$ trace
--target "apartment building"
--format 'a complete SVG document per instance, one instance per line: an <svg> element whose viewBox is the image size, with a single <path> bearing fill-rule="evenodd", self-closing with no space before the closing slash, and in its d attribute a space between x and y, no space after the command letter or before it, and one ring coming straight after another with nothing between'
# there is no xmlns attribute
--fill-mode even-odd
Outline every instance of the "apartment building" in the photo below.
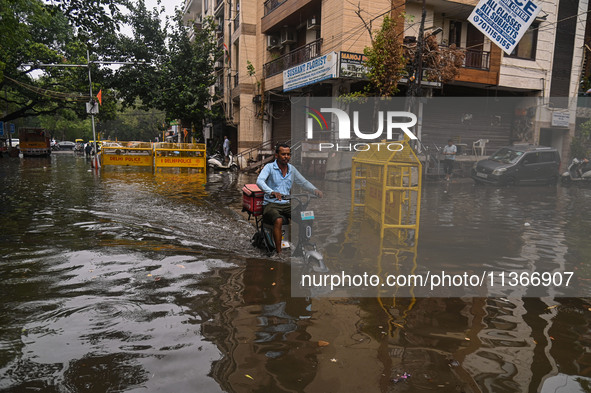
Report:
<svg viewBox="0 0 591 393"><path fill-rule="evenodd" d="M358 89L366 82L363 73L363 49L371 44L369 30L379 30L384 15L404 16L400 23L401 39L416 40L423 11L423 2L413 1L364 0L353 2L338 0L267 0L263 3L246 0L186 0L186 18L196 20L208 15L214 17L219 26L218 38L225 55L216 62L217 82L215 88L221 98L213 104L223 107L226 120L211 125L207 133L208 138L219 139L228 134L238 152L264 150L260 143L290 140L291 135L291 100L320 96L335 96ZM522 104L508 108L501 114L481 119L466 111L460 119L426 115L423 125L424 142L442 145L451 135L469 146L474 140L486 138L490 148L518 141L549 145L559 148L566 157L577 119L576 98L585 62L585 29L587 22L588 0L544 0L539 3L541 11L513 53L507 55L466 20L477 2L473 0L448 1L425 0L425 31L440 32L435 36L442 46L455 45L465 51L465 59L459 77L447 84L423 84L423 94L429 96L462 97L512 97L521 100ZM313 77L301 77L299 68L321 65ZM404 82L400 85L401 95L405 94L406 86Z"/></svg>

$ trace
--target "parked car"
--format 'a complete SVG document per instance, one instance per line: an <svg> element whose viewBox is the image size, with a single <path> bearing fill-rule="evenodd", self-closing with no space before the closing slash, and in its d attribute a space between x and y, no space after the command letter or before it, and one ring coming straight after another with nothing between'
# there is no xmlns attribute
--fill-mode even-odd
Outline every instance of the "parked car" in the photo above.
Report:
<svg viewBox="0 0 591 393"><path fill-rule="evenodd" d="M61 150L73 150L76 145L76 143L69 141L62 141L58 142L58 145Z"/></svg>
<svg viewBox="0 0 591 393"><path fill-rule="evenodd" d="M12 147L17 148L19 148L19 139L17 138L11 138ZM9 139L6 139L7 146L9 146Z"/></svg>
<svg viewBox="0 0 591 393"><path fill-rule="evenodd" d="M499 185L536 184L555 184L559 178L560 156L558 152L555 148L523 144L504 147L500 149L487 159L479 161L472 167L471 176L477 183L485 183Z"/></svg>

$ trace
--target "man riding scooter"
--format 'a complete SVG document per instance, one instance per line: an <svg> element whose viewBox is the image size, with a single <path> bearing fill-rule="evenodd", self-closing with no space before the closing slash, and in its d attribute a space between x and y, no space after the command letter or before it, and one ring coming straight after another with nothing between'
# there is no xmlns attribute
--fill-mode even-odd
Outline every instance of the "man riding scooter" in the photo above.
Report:
<svg viewBox="0 0 591 393"><path fill-rule="evenodd" d="M323 193L301 175L295 167L289 163L291 156L291 148L286 144L277 144L275 152L275 161L266 165L260 173L256 183L261 190L265 192L263 204L263 220L273 224L273 238L277 253L281 253L281 239L282 233L281 229L284 217L288 219L291 218L291 206L289 200L282 199L282 195L289 195L294 181L305 189L314 193L317 197L322 197Z"/></svg>

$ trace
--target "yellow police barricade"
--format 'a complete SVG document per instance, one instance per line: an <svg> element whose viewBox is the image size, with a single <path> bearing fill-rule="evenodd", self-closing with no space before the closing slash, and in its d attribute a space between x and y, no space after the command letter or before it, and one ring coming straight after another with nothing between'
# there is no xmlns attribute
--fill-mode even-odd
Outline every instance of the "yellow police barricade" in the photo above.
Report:
<svg viewBox="0 0 591 393"><path fill-rule="evenodd" d="M206 169L206 157L205 144L199 143L156 143L154 147L155 161L155 168L194 168L199 173L205 173Z"/></svg>
<svg viewBox="0 0 591 393"><path fill-rule="evenodd" d="M103 142L101 149L101 161L103 166L149 166L153 166L153 149L150 142Z"/></svg>

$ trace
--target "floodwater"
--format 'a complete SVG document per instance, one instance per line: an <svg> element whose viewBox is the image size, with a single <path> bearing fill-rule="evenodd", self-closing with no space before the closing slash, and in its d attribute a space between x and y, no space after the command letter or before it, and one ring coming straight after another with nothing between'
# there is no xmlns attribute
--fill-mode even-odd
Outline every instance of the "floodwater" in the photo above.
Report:
<svg viewBox="0 0 591 393"><path fill-rule="evenodd" d="M62 153L47 159L0 159L1 198L0 273L0 391L87 392L591 392L591 301L587 298L532 297L514 298L365 298L291 297L289 263L269 258L249 246L253 228L240 213L242 184L254 181L252 177L229 173L211 173L207 178L187 173L155 173L135 168L103 169L99 175L91 171L86 159ZM444 255L460 263L506 252L507 267L533 260L572 261L583 271L591 261L589 189L553 187L509 188L475 187L469 182L424 185L418 258L433 259ZM349 193L347 185L317 181L327 196L317 202L317 212L346 220L346 210L339 206ZM320 227L316 239L321 251L346 236L347 226Z"/></svg>

